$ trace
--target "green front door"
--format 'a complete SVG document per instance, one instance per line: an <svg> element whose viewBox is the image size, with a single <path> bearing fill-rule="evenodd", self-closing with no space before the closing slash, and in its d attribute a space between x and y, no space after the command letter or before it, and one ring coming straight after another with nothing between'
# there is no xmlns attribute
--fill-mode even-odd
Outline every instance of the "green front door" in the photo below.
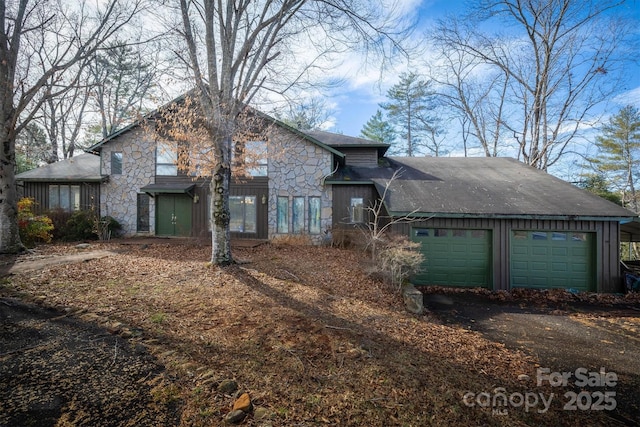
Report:
<svg viewBox="0 0 640 427"><path fill-rule="evenodd" d="M491 248L492 234L490 230L441 229L413 228L412 233L412 240L421 244L421 251L425 259L420 273L415 275L412 280L415 284L469 287L489 287L491 283Z"/></svg>
<svg viewBox="0 0 640 427"><path fill-rule="evenodd" d="M192 223L192 199L185 195L160 194L156 196L156 235L163 236L190 236Z"/></svg>
<svg viewBox="0 0 640 427"><path fill-rule="evenodd" d="M511 258L510 262L511 282L511 287L522 287L543 289L552 288L568 288L584 291L595 291L594 246L595 242L594 233L555 231L535 231L524 230L511 232Z"/></svg>

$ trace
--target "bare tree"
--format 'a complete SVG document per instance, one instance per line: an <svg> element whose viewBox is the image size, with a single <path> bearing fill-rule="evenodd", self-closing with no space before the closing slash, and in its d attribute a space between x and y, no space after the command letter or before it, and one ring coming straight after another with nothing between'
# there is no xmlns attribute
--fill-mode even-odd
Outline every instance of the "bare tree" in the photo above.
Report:
<svg viewBox="0 0 640 427"><path fill-rule="evenodd" d="M391 32L399 27L394 13L383 7L382 1L366 3L355 0L273 0L249 1L180 0L178 13L181 20L180 32L186 47L184 55L176 52L188 67L195 81L195 93L202 112L200 123L206 131L210 142L208 151L215 159L210 170L204 172L211 177L212 264L225 265L233 262L230 247L229 214L229 191L233 143L233 136L238 132L239 116L259 92L282 93L308 79L319 58L330 52L355 46L383 51L396 35Z"/></svg>
<svg viewBox="0 0 640 427"><path fill-rule="evenodd" d="M324 126L331 120L334 112L327 104L323 98L315 97L289 106L289 110L285 114L276 113L275 117L287 124L297 129L305 131L308 130L322 130Z"/></svg>
<svg viewBox="0 0 640 427"><path fill-rule="evenodd" d="M119 30L125 26L142 7L141 0L129 1L125 5L117 0L102 2L97 8L83 2L17 0L9 2L0 1L0 121L0 230L0 253L10 253L20 251L24 248L19 238L17 218L17 194L15 182L15 143L17 135L31 122L47 100L64 92L68 89L60 86L55 93L46 89L48 80L59 81L68 69L88 58Z"/></svg>
<svg viewBox="0 0 640 427"><path fill-rule="evenodd" d="M51 163L58 161L61 148L64 159L73 157L81 130L83 126L87 106L89 98L90 89L87 83L79 83L87 80L82 65L77 64L73 73L68 73L67 77L53 77L45 82L45 91L49 93L58 93L64 88L63 92L58 96L47 97L42 106L42 116L43 126L46 131L50 144L50 154L47 161Z"/></svg>
<svg viewBox="0 0 640 427"><path fill-rule="evenodd" d="M559 160L595 107L613 93L621 68L622 43L629 35L629 26L610 17L610 12L623 2L617 1L556 0L541 2L524 2L512 0L488 0L479 2L469 15L460 20L453 18L441 22L434 33L433 40L439 46L451 77L447 79L435 77L450 89L445 96L471 124L470 128L487 155L495 155L500 147L512 145L517 149L519 158L531 165L544 170ZM500 23L500 28L509 29L490 36L481 29L486 22ZM473 88L477 81L484 82L476 92Z"/></svg>

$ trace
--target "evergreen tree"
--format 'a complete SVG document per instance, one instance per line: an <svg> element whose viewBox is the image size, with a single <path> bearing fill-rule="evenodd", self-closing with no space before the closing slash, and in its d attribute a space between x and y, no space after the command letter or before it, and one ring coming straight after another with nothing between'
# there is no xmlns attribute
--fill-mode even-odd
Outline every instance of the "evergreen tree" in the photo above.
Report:
<svg viewBox="0 0 640 427"><path fill-rule="evenodd" d="M425 147L433 152L438 153L437 147L431 147L432 136L437 127L436 120L431 114L435 108L433 100L435 93L430 89L431 83L422 79L415 73L401 73L399 82L388 90L387 96L391 101L379 105L386 111L389 122L393 125L400 136L404 141L403 147L393 149L394 152L412 156L420 154L420 149Z"/></svg>
<svg viewBox="0 0 640 427"><path fill-rule="evenodd" d="M100 114L102 137L106 137L118 129L134 120L140 114L144 112L148 104L153 99L157 86L157 79L160 72L158 64L154 59L155 52L148 52L142 49L150 49L149 45L132 47L116 39L103 51L98 52L89 67L92 80L92 101Z"/></svg>
<svg viewBox="0 0 640 427"><path fill-rule="evenodd" d="M35 168L42 164L47 163L49 159L49 148L45 131L39 126L33 122L30 122L21 133L17 135L15 145L17 166L15 172L20 173Z"/></svg>
<svg viewBox="0 0 640 427"><path fill-rule="evenodd" d="M583 179L578 186L590 192L610 201L619 205L622 205L621 197L619 193L611 191L606 178L602 173L591 173L589 174L585 174Z"/></svg>
<svg viewBox="0 0 640 427"><path fill-rule="evenodd" d="M361 137L374 141L391 144L396 140L396 133L392 125L388 121L384 120L381 110L377 110L375 115L371 117L363 127L361 131Z"/></svg>
<svg viewBox="0 0 640 427"><path fill-rule="evenodd" d="M640 212L640 204L637 184L640 177L640 110L632 106L625 106L602 127L602 135L597 138L596 144L600 151L600 157L590 160L597 170L607 174L612 185L622 192L623 205L636 212Z"/></svg>

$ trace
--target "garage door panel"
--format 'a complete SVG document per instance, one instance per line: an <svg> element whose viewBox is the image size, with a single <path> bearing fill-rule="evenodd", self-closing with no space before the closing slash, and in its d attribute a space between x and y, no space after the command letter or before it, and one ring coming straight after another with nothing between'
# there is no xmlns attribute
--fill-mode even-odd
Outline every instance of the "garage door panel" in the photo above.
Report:
<svg viewBox="0 0 640 427"><path fill-rule="evenodd" d="M553 256L566 257L569 253L569 249L565 247L556 247L552 248L552 254Z"/></svg>
<svg viewBox="0 0 640 427"><path fill-rule="evenodd" d="M513 231L511 237L510 261L511 287L530 287L543 289L550 288L573 288L584 291L594 290L595 286L594 248L595 242L595 233L522 231Z"/></svg>
<svg viewBox="0 0 640 427"><path fill-rule="evenodd" d="M421 245L421 251L425 258L421 273L411 279L417 284L426 284L456 286L481 286L488 287L490 282L491 233L486 230L445 229L412 229L412 239Z"/></svg>
<svg viewBox="0 0 640 427"><path fill-rule="evenodd" d="M568 263L566 262L554 262L552 265L552 271L555 272L560 272L565 273L569 271L570 271L570 267Z"/></svg>
<svg viewBox="0 0 640 427"><path fill-rule="evenodd" d="M550 250L546 247L538 247L536 246L531 249L531 255L536 256L545 256L548 254L548 250Z"/></svg>

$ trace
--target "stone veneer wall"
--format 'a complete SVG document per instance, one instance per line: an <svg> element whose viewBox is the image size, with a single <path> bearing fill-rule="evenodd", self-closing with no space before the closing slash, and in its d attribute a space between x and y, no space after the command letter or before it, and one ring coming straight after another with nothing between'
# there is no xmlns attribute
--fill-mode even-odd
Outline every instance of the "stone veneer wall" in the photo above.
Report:
<svg viewBox="0 0 640 427"><path fill-rule="evenodd" d="M309 235L315 243L321 243L325 236L324 231L330 229L332 225L332 190L331 185L323 185L324 178L332 173L332 153L310 142L282 133L270 136L272 141L276 141L277 148L270 147L270 157L268 163L269 191L269 215L268 223L270 240L283 234L277 232L277 199L280 195L289 197L289 230L292 231L292 209L293 197L300 196L305 196L305 227L308 235L308 223L309 197L321 197L321 234Z"/></svg>
<svg viewBox="0 0 640 427"><path fill-rule="evenodd" d="M155 175L155 142L150 141L142 129L137 128L118 137L104 145L101 152L101 173L109 176L108 182L104 183L101 192L101 214L110 215L119 221L122 226L125 236L131 236L137 234L137 195L143 186L154 183ZM122 175L111 175L111 152L123 152ZM150 198L149 212L150 232L145 234L154 234L155 226L155 210L154 199Z"/></svg>

